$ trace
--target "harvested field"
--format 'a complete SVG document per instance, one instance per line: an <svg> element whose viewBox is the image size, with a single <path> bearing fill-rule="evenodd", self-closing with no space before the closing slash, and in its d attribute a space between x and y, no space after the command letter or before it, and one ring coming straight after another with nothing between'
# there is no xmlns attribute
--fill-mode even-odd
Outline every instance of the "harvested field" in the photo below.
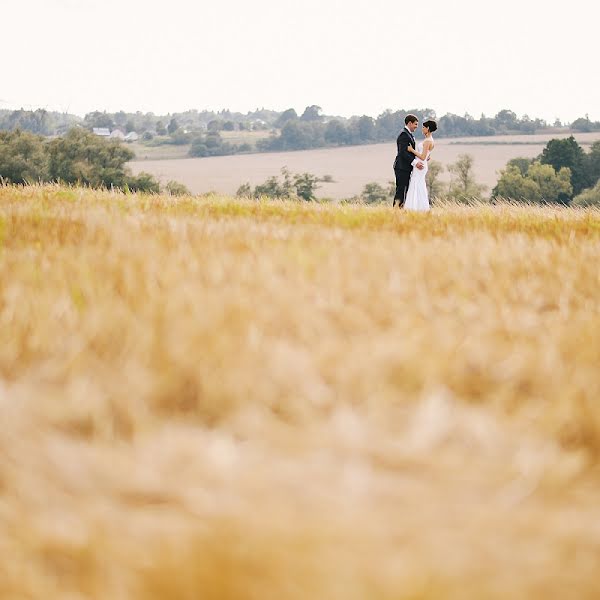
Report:
<svg viewBox="0 0 600 600"><path fill-rule="evenodd" d="M392 167L396 152L395 143L381 144L290 152L240 155L194 159L154 160L135 161L130 163L134 172L147 171L158 177L164 183L172 179L183 183L194 193L203 193L211 191L233 195L242 183L248 182L254 186L265 181L268 177L279 174L281 168L287 166L292 172L308 172L321 176L330 174L336 183L323 184L317 195L336 199L347 198L359 194L366 183L375 181L385 186L394 177ZM540 154L549 138L568 136L562 133L553 135L512 136L498 136L482 138L441 138L436 140L437 146L432 158L440 162L445 166L456 161L459 155L465 153L471 154L475 160L474 168L477 181L487 186L489 191L496 184L499 172L510 159L520 156L532 158ZM585 148L600 138L600 132L588 134L576 134L576 138ZM440 178L449 182L450 173L444 172Z"/></svg>

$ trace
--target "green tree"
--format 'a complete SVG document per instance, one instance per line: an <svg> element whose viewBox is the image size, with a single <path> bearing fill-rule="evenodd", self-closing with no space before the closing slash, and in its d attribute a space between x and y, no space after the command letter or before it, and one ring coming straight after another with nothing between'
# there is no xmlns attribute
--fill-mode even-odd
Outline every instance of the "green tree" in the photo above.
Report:
<svg viewBox="0 0 600 600"><path fill-rule="evenodd" d="M311 105L306 107L303 113L300 118L300 120L305 121L313 121L317 122L322 120L322 116L320 114L321 110L322 110L320 106L315 105Z"/></svg>
<svg viewBox="0 0 600 600"><path fill-rule="evenodd" d="M590 120L586 114L585 118L581 117L579 119L575 119L571 124L571 128L574 131L578 131L582 133L587 133L594 130L594 124Z"/></svg>
<svg viewBox="0 0 600 600"><path fill-rule="evenodd" d="M224 122L221 120L215 119L210 121L207 125L207 130L210 132L218 132L224 129L223 128Z"/></svg>
<svg viewBox="0 0 600 600"><path fill-rule="evenodd" d="M530 159L522 157L517 157L508 161L507 167L513 166L517 167L523 176L525 176L530 166L534 161L534 159Z"/></svg>
<svg viewBox="0 0 600 600"><path fill-rule="evenodd" d="M274 123L274 127L281 129L284 125L290 121L298 120L298 116L296 112L293 108L289 108L282 113L277 119Z"/></svg>
<svg viewBox="0 0 600 600"><path fill-rule="evenodd" d="M184 145L189 144L192 138L191 134L185 133L183 129L180 128L170 135L170 143L174 145Z"/></svg>
<svg viewBox="0 0 600 600"><path fill-rule="evenodd" d="M173 135L179 128L179 126L177 121L173 116L170 121L167 128L167 131L169 135Z"/></svg>
<svg viewBox="0 0 600 600"><path fill-rule="evenodd" d="M13 130L18 129L41 135L48 135L56 129L56 113L52 115L44 109L38 109L34 111L28 111L21 109L9 113L5 123L0 122L0 129L6 129Z"/></svg>
<svg viewBox="0 0 600 600"><path fill-rule="evenodd" d="M309 173L302 173L294 176L293 180L293 184L295 188L296 194L298 197L306 201L312 201L316 199L315 192L321 179L314 175Z"/></svg>
<svg viewBox="0 0 600 600"><path fill-rule="evenodd" d="M505 109L498 112L494 118L495 125L497 126L500 131L514 131L518 130L518 121L517 116L512 110Z"/></svg>
<svg viewBox="0 0 600 600"><path fill-rule="evenodd" d="M315 193L321 182L330 182L334 180L328 174L321 178L309 173L293 174L285 167L281 169L281 181L278 176L269 177L263 184L257 185L253 192L251 186L247 183L239 187L236 196L252 196L256 198L265 197L283 199L300 199L306 201L312 201L316 199Z"/></svg>
<svg viewBox="0 0 600 600"><path fill-rule="evenodd" d="M349 136L347 128L341 121L335 119L328 122L325 128L324 135L325 143L333 145L343 145L349 143Z"/></svg>
<svg viewBox="0 0 600 600"><path fill-rule="evenodd" d="M500 177L492 192L492 199L508 199L524 201L537 202L541 201L541 192L538 184L524 175L518 167L514 165L509 165L500 173Z"/></svg>
<svg viewBox="0 0 600 600"><path fill-rule="evenodd" d="M112 115L105 112L93 111L93 112L86 114L84 118L84 123L89 129L96 128L107 128L112 129L116 126Z"/></svg>
<svg viewBox="0 0 600 600"><path fill-rule="evenodd" d="M51 141L48 145L48 174L50 179L70 184L88 185L92 187L124 187L128 179L128 174L124 165L134 157L134 153L116 140L107 141L83 129L71 129L66 136Z"/></svg>
<svg viewBox="0 0 600 600"><path fill-rule="evenodd" d="M527 178L535 182L539 187L541 197L542 201L550 203L567 203L572 195L571 174L568 168L562 167L558 172L550 165L534 162L529 168L527 172Z"/></svg>
<svg viewBox="0 0 600 600"><path fill-rule="evenodd" d="M218 132L209 132L206 136L196 135L193 140L188 155L194 157L219 156L232 154L239 150L237 146L224 142L221 136Z"/></svg>
<svg viewBox="0 0 600 600"><path fill-rule="evenodd" d="M204 137L200 136L195 138L192 142L190 149L188 153L190 157L205 157L210 155L209 150Z"/></svg>
<svg viewBox="0 0 600 600"><path fill-rule="evenodd" d="M285 166L281 171L284 180L280 183L278 176L273 176L267 179L267 181L255 187L254 194L255 197L265 196L271 198L276 198L280 199L287 198L291 198L295 196L295 192L292 175Z"/></svg>
<svg viewBox="0 0 600 600"><path fill-rule="evenodd" d="M0 179L8 183L23 184L47 180L48 176L47 167L47 158L43 138L28 132L23 132L19 130L0 132Z"/></svg>
<svg viewBox="0 0 600 600"><path fill-rule="evenodd" d="M289 121L282 129L279 137L276 141L278 142L273 149L290 150L305 149L313 147L311 129L303 125L308 125L306 124L295 121Z"/></svg>
<svg viewBox="0 0 600 600"><path fill-rule="evenodd" d="M358 120L358 124L357 124L359 136L361 141L372 141L375 139L376 135L375 121L371 117L367 116L361 116Z"/></svg>
<svg viewBox="0 0 600 600"><path fill-rule="evenodd" d="M397 136L399 131L401 131L404 126L404 115L399 111L393 112L390 110L386 110L376 118L376 125L378 134L378 138L382 140L393 139Z"/></svg>
<svg viewBox="0 0 600 600"><path fill-rule="evenodd" d="M117 127L124 128L126 123L128 119L128 116L123 110L116 112L113 117L113 119Z"/></svg>
<svg viewBox="0 0 600 600"><path fill-rule="evenodd" d="M468 154L461 154L455 163L448 165L448 170L453 176L449 186L449 197L459 202L468 203L474 200L481 198L486 188L482 185L476 183L474 176L473 169L474 160L472 156Z"/></svg>
<svg viewBox="0 0 600 600"><path fill-rule="evenodd" d="M586 169L588 173L589 178L592 185L596 183L600 178L600 140L593 143L590 149L590 151L586 156Z"/></svg>
<svg viewBox="0 0 600 600"><path fill-rule="evenodd" d="M592 182L586 166L586 159L583 150L572 135L568 138L564 139L554 139L550 140L544 149L540 158L540 163L551 165L558 172L561 168L566 167L571 170L571 181L574 195L578 194L584 189L591 186Z"/></svg>
<svg viewBox="0 0 600 600"><path fill-rule="evenodd" d="M509 164L500 174L500 178L492 193L493 198L501 198L538 203L542 202L549 203L565 203L572 194L571 177L570 170L564 167L557 172L551 165L545 165L537 161L530 165L525 174L514 164Z"/></svg>
<svg viewBox="0 0 600 600"><path fill-rule="evenodd" d="M158 120L156 123L155 127L157 135L161 135L162 136L167 135L167 129L164 124L162 120Z"/></svg>

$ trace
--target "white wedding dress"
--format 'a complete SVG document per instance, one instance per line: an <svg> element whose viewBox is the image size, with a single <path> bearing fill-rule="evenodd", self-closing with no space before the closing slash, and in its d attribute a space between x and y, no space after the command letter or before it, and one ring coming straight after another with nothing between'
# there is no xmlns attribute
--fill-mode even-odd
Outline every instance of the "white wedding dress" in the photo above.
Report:
<svg viewBox="0 0 600 600"><path fill-rule="evenodd" d="M403 209L417 211L429 211L430 207L426 182L426 176L428 169L428 164L427 159L430 153L430 150L423 161L416 156L412 163L413 168L407 193ZM423 142L419 142L417 146L417 150L420 155L423 151ZM423 163L425 168L421 169L416 168L417 163Z"/></svg>

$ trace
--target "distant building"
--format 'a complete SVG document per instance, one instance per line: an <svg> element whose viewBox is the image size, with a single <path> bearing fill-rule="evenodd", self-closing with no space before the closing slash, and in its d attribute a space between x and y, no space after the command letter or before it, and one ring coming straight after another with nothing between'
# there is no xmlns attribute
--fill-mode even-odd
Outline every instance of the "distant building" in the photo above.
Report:
<svg viewBox="0 0 600 600"><path fill-rule="evenodd" d="M109 128L93 128L93 134L98 136L105 137L110 137L111 135Z"/></svg>
<svg viewBox="0 0 600 600"><path fill-rule="evenodd" d="M138 134L136 132L132 131L125 136L124 140L127 142L134 142L138 140L139 138Z"/></svg>
<svg viewBox="0 0 600 600"><path fill-rule="evenodd" d="M124 132L118 129L116 129L109 133L111 139L118 139L122 141L125 140L125 136L126 137Z"/></svg>

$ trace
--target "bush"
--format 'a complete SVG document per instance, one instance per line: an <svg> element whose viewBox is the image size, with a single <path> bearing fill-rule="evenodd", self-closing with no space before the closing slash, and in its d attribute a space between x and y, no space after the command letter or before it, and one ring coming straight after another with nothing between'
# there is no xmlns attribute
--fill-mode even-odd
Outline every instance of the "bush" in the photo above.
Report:
<svg viewBox="0 0 600 600"><path fill-rule="evenodd" d="M600 180L594 187L583 191L583 192L575 197L572 202L572 206L584 207L595 206L600 207Z"/></svg>
<svg viewBox="0 0 600 600"><path fill-rule="evenodd" d="M379 184L375 182L370 182L365 185L361 194L361 198L365 203L370 204L374 204L384 202L389 199L389 191Z"/></svg>
<svg viewBox="0 0 600 600"><path fill-rule="evenodd" d="M258 185L253 190L248 183L241 185L236 194L238 196L254 197L257 198L263 197L283 199L299 199L307 201L316 201L315 192L321 182L332 182L332 177L327 175L321 178L309 173L295 174L289 173L291 172L285 167L281 169L282 178L281 182L278 176L273 176L269 178L262 184Z"/></svg>
<svg viewBox="0 0 600 600"><path fill-rule="evenodd" d="M198 135L193 139L188 155L192 157L222 156L236 153L240 149L236 146L224 141L218 132L209 132L206 136Z"/></svg>
<svg viewBox="0 0 600 600"><path fill-rule="evenodd" d="M126 183L126 187L130 190L136 192L151 193L160 194L160 184L152 175L146 172L141 172L136 176L130 176Z"/></svg>
<svg viewBox="0 0 600 600"><path fill-rule="evenodd" d="M185 145L191 142L191 136L189 133L185 133L182 129L178 129L170 135L170 143L174 145Z"/></svg>
<svg viewBox="0 0 600 600"><path fill-rule="evenodd" d="M209 156L209 150L203 138L196 138L192 143L188 155L192 157L204 157Z"/></svg>
<svg viewBox="0 0 600 600"><path fill-rule="evenodd" d="M249 183L246 183L241 185L238 189L236 193L236 197L242 197L249 198L253 196L252 188Z"/></svg>
<svg viewBox="0 0 600 600"><path fill-rule="evenodd" d="M176 196L188 196L192 195L189 189L183 184L176 181L172 180L167 183L165 189L169 195Z"/></svg>

